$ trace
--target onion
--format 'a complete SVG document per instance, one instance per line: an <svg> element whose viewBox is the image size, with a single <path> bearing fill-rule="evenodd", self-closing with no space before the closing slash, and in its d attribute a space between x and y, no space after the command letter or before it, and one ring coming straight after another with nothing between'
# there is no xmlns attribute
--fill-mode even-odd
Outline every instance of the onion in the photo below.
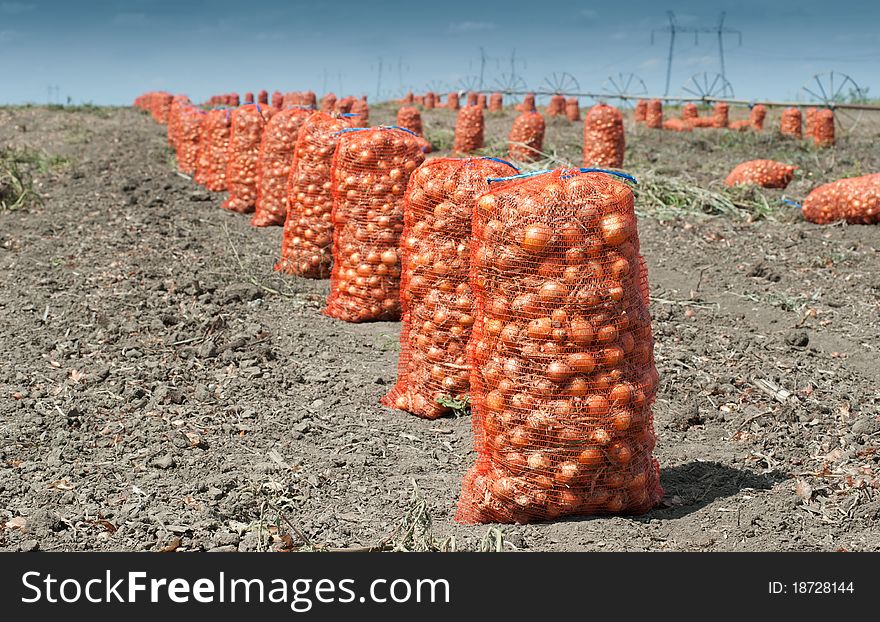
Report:
<svg viewBox="0 0 880 622"><path fill-rule="evenodd" d="M553 236L552 230L547 226L540 224L532 224L525 231L521 245L523 249L532 254L539 254L543 252L550 242Z"/></svg>

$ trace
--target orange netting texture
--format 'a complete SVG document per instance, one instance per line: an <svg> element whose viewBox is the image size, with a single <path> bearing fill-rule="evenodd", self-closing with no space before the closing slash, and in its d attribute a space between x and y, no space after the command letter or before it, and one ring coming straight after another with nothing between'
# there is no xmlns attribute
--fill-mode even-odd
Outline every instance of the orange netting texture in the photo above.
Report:
<svg viewBox="0 0 880 622"><path fill-rule="evenodd" d="M467 106L460 109L457 116L454 134L454 139L453 152L457 154L468 154L480 149L484 146L484 119L483 110L476 106Z"/></svg>
<svg viewBox="0 0 880 622"><path fill-rule="evenodd" d="M528 112L536 110L535 99L535 95L532 93L527 93L524 97L522 102L518 105L517 110L524 112Z"/></svg>
<svg viewBox="0 0 880 622"><path fill-rule="evenodd" d="M618 109L605 104L598 104L590 109L585 116L584 123L584 165L589 166L619 168L623 166L625 147L625 140L623 122L623 117Z"/></svg>
<svg viewBox="0 0 880 622"><path fill-rule="evenodd" d="M806 121L805 126L805 136L809 138L814 138L815 134L816 124L816 118L817 108L813 107L808 107L805 112Z"/></svg>
<svg viewBox="0 0 880 622"><path fill-rule="evenodd" d="M551 96L546 109L546 114L549 116L558 116L564 114L565 110L565 96L557 94L552 96Z"/></svg>
<svg viewBox="0 0 880 622"><path fill-rule="evenodd" d="M221 205L225 209L241 213L254 212L257 195L259 159L260 146L265 125L268 119L268 108L257 104L247 104L233 111L231 134L228 147L227 166L227 187L230 197Z"/></svg>
<svg viewBox="0 0 880 622"><path fill-rule="evenodd" d="M800 138L802 137L802 116L800 110L794 107L786 108L782 113L780 124L780 132L784 135Z"/></svg>
<svg viewBox="0 0 880 622"><path fill-rule="evenodd" d="M462 522L526 523L569 515L645 513L662 497L658 464L652 456L655 440L651 407L658 387L648 302L647 275L640 256L633 195L629 187L606 174L558 170L505 184L479 197L474 214L470 281L475 301L474 326L468 347L476 465L466 474L455 520Z"/></svg>
<svg viewBox="0 0 880 622"><path fill-rule="evenodd" d="M760 159L740 163L734 168L725 180L726 186L732 186L744 184L752 184L766 188L786 188L791 181L798 167L767 159Z"/></svg>
<svg viewBox="0 0 880 622"><path fill-rule="evenodd" d="M381 401L384 405L431 419L450 413L447 400L462 400L469 392L469 370L466 359L466 348L474 321L474 301L469 284L472 214L476 198L488 190L487 178L508 176L518 173L511 165L486 158L463 159L439 158L425 162L412 177L405 197L403 235L401 239L401 293L402 321L397 383Z"/></svg>
<svg viewBox="0 0 880 622"><path fill-rule="evenodd" d="M271 98L271 103L272 107L280 109L284 107L284 97L282 93L278 91L273 91Z"/></svg>
<svg viewBox="0 0 880 622"><path fill-rule="evenodd" d="M411 175L424 159L417 137L402 129L380 127L373 129L357 129L341 133L332 166L333 222L333 266L327 303L322 313L338 319L351 322L397 320L400 315L400 280L399 241L404 225L404 195Z"/></svg>
<svg viewBox="0 0 880 622"><path fill-rule="evenodd" d="M662 102L656 99L652 99L647 104L645 122L648 128L659 129L663 127L663 109Z"/></svg>
<svg viewBox="0 0 880 622"><path fill-rule="evenodd" d="M312 113L308 108L293 108L280 111L269 120L264 131L259 154L259 166L258 191L252 225L257 226L283 225L286 217L288 201L287 188L296 143L300 127Z"/></svg>
<svg viewBox="0 0 880 622"><path fill-rule="evenodd" d="M365 95L362 98L353 102L350 111L353 114L357 115L354 122L358 125L366 127L369 121L369 106Z"/></svg>
<svg viewBox="0 0 880 622"><path fill-rule="evenodd" d="M466 100L466 106L476 106L478 98L476 93L471 91L467 93Z"/></svg>
<svg viewBox="0 0 880 622"><path fill-rule="evenodd" d="M199 154L197 164L196 181L203 184L209 190L215 192L224 192L227 188L226 178L227 164L227 157L231 125L229 109L216 109L208 112L202 123Z"/></svg>
<svg viewBox="0 0 880 622"><path fill-rule="evenodd" d="M435 92L430 91L425 94L424 101L424 106L427 111L436 107L437 100Z"/></svg>
<svg viewBox="0 0 880 622"><path fill-rule="evenodd" d="M514 160L522 162L535 161L541 157L546 124L542 115L536 111L522 112L514 121L509 134L509 157Z"/></svg>
<svg viewBox="0 0 880 622"><path fill-rule="evenodd" d="M423 136L423 130L422 119L419 111L417 108L410 106L402 106L397 113L397 125L407 129L420 136Z"/></svg>
<svg viewBox="0 0 880 622"><path fill-rule="evenodd" d="M201 125L206 114L204 110L193 106L188 106L181 110L176 121L177 125L176 154L179 171L192 176L196 169L198 160Z"/></svg>
<svg viewBox="0 0 880 622"><path fill-rule="evenodd" d="M346 118L338 118L325 113L314 112L302 123L295 147L288 185L288 210L284 228L280 259L275 266L275 270L303 277L321 279L329 277L332 263L332 214L333 200L331 188L331 166L340 130L350 126Z"/></svg>
<svg viewBox="0 0 880 622"><path fill-rule="evenodd" d="M457 92L450 92L447 97L447 108L453 110L459 110L460 106L459 101L459 97Z"/></svg>
<svg viewBox="0 0 880 622"><path fill-rule="evenodd" d="M835 141L835 122L833 110L828 109L822 109L816 111L814 115L813 131L811 135L816 146L821 147L829 147L834 145Z"/></svg>
<svg viewBox="0 0 880 622"><path fill-rule="evenodd" d="M664 121L663 124L663 128L668 130L680 132L688 132L692 131L692 119L685 120L677 118L672 118Z"/></svg>
<svg viewBox="0 0 880 622"><path fill-rule="evenodd" d="M489 101L488 108L489 112L499 112L503 110L503 97L501 93L496 92L491 94Z"/></svg>
<svg viewBox="0 0 880 622"><path fill-rule="evenodd" d="M697 105L691 102L688 102L683 105L681 112L681 119L685 121L695 119L699 117L699 111Z"/></svg>
<svg viewBox="0 0 880 622"><path fill-rule="evenodd" d="M335 94L330 92L325 94L321 100L320 110L323 112L329 113L334 111L336 104L337 98Z"/></svg>
<svg viewBox="0 0 880 622"><path fill-rule="evenodd" d="M729 105L725 102L717 102L714 107L712 120L714 128L727 128L729 121Z"/></svg>
<svg viewBox="0 0 880 622"><path fill-rule="evenodd" d="M578 99L575 97L571 97L566 100L565 105L565 115L568 120L573 122L580 121L580 112Z"/></svg>
<svg viewBox="0 0 880 622"><path fill-rule="evenodd" d="M843 220L855 224L880 224L880 173L858 177L842 179L819 186L810 193L803 202L802 210L805 219L818 224L827 224Z"/></svg>
<svg viewBox="0 0 880 622"><path fill-rule="evenodd" d="M487 109L488 105L486 95L482 93L478 95L476 103L477 106L483 109Z"/></svg>
<svg viewBox="0 0 880 622"><path fill-rule="evenodd" d="M763 104L757 104L751 108L749 120L752 128L756 131L761 131L763 130L767 109Z"/></svg>
<svg viewBox="0 0 880 622"><path fill-rule="evenodd" d="M634 112L634 121L637 123L645 123L646 121L647 108L648 104L647 100L641 99L637 101Z"/></svg>

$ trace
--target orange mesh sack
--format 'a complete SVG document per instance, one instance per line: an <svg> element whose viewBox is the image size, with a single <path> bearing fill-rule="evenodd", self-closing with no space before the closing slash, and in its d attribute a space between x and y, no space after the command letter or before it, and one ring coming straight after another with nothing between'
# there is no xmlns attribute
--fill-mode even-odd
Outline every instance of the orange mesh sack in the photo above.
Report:
<svg viewBox="0 0 880 622"><path fill-rule="evenodd" d="M729 105L725 102L717 102L714 107L714 111L712 120L713 122L713 127L720 128L727 128L729 121Z"/></svg>
<svg viewBox="0 0 880 622"><path fill-rule="evenodd" d="M655 99L648 101L647 105L645 122L648 128L661 129L663 126L663 110L662 103L660 100Z"/></svg>
<svg viewBox="0 0 880 622"><path fill-rule="evenodd" d="M780 124L780 132L784 135L791 136L800 139L802 136L802 118L800 110L794 107L786 108L782 113Z"/></svg>
<svg viewBox="0 0 880 622"><path fill-rule="evenodd" d="M818 224L827 224L843 220L853 224L880 224L880 174L872 174L860 177L843 179L819 186L810 193L803 202L802 210L805 219Z"/></svg>
<svg viewBox="0 0 880 622"><path fill-rule="evenodd" d="M255 103L255 100L252 92L246 92L244 95L244 102L242 103L246 104Z"/></svg>
<svg viewBox="0 0 880 622"><path fill-rule="evenodd" d="M468 106L476 106L478 103L478 97L477 93L471 91L467 93L466 104Z"/></svg>
<svg viewBox="0 0 880 622"><path fill-rule="evenodd" d="M816 146L821 147L829 147L834 145L835 141L835 122L833 110L828 109L816 110L814 117L814 125L812 137Z"/></svg>
<svg viewBox="0 0 880 622"><path fill-rule="evenodd" d="M482 94L478 94L477 98L476 105L483 109L487 109L488 108L488 104L487 100L486 95L481 93Z"/></svg>
<svg viewBox="0 0 880 622"><path fill-rule="evenodd" d="M805 117L806 115L806 123L805 136L811 138L815 136L816 122L816 118L817 108L813 107L810 107L806 109Z"/></svg>
<svg viewBox="0 0 880 622"><path fill-rule="evenodd" d="M347 96L337 100L334 109L335 112L342 114L350 113L352 106L354 102L354 98L350 96Z"/></svg>
<svg viewBox="0 0 880 622"><path fill-rule="evenodd" d="M179 115L184 109L191 105L190 99L184 95L175 95L172 99L169 109L167 127L167 139L169 144L173 149L177 149L177 145L179 130Z"/></svg>
<svg viewBox="0 0 880 622"><path fill-rule="evenodd" d="M304 108L294 108L280 111L267 122L263 135L259 155L258 190L254 215L250 224L258 227L284 224L287 212L288 197L287 186L299 130L312 111Z"/></svg>
<svg viewBox="0 0 880 622"><path fill-rule="evenodd" d="M268 109L257 104L247 104L235 110L232 115L232 126L227 158L227 187L230 197L221 205L224 209L241 213L249 213L254 211L257 197L259 154L263 131L268 118Z"/></svg>
<svg viewBox="0 0 880 622"><path fill-rule="evenodd" d="M767 188L786 188L793 178L794 173L798 167L771 160L763 159L743 162L737 165L724 181L727 186L732 186L744 184L751 184Z"/></svg>
<svg viewBox="0 0 880 622"><path fill-rule="evenodd" d="M637 123L646 123L647 106L648 104L647 100L641 99L637 101L634 111L634 121Z"/></svg>
<svg viewBox="0 0 880 622"><path fill-rule="evenodd" d="M683 105L681 113L681 119L685 121L695 119L699 117L699 111L697 105L691 102L688 102Z"/></svg>
<svg viewBox="0 0 880 622"><path fill-rule="evenodd" d="M451 411L437 400L463 399L469 392L469 371L466 361L466 348L473 324L474 302L469 283L472 214L476 198L488 189L488 178L516 174L517 170L507 163L489 158L458 159L440 158L426 161L411 177L404 204L404 229L401 241L401 295L402 321L397 384L380 402L385 405L433 420Z"/></svg>
<svg viewBox="0 0 880 622"><path fill-rule="evenodd" d="M332 164L333 213L333 266L330 283L330 291L323 314L348 322L391 321L400 319L400 280L399 241L403 228L405 191L411 175L424 160L417 136L400 128L379 127L374 129L356 128L342 131Z"/></svg>
<svg viewBox="0 0 880 622"><path fill-rule="evenodd" d="M301 105L315 107L317 106L317 98L315 93L311 91L306 91L300 94L301 98Z"/></svg>
<svg viewBox="0 0 880 622"><path fill-rule="evenodd" d="M761 131L763 130L767 109L763 104L757 104L751 108L749 120L752 128L756 131Z"/></svg>
<svg viewBox="0 0 880 622"><path fill-rule="evenodd" d="M332 260L332 215L331 166L340 130L350 126L347 118L338 118L326 113L314 112L302 123L296 143L288 184L288 210L284 228L280 260L275 264L275 270L308 278L322 279L330 276Z"/></svg>
<svg viewBox="0 0 880 622"><path fill-rule="evenodd" d="M403 104L410 105L414 103L414 94L411 92L407 92L404 97L402 101Z"/></svg>
<svg viewBox="0 0 880 622"><path fill-rule="evenodd" d="M320 108L322 112L329 113L334 111L336 104L337 98L334 93L330 92L330 93L325 94L321 101L321 105Z"/></svg>
<svg viewBox="0 0 880 622"><path fill-rule="evenodd" d="M184 174L193 175L196 170L199 152L199 145L202 121L205 117L205 111L192 105L181 110L176 121L178 125L177 137L177 156L178 170Z"/></svg>
<svg viewBox="0 0 880 622"><path fill-rule="evenodd" d="M429 110L435 108L437 102L436 99L436 94L430 91L425 94L424 101L424 106L426 110Z"/></svg>
<svg viewBox="0 0 880 622"><path fill-rule="evenodd" d="M268 106L269 104L269 93L265 90L259 90L257 97L257 103Z"/></svg>
<svg viewBox="0 0 880 622"><path fill-rule="evenodd" d="M574 170L554 170L510 182L479 197L474 215L470 281L475 301L474 325L468 348L476 464L465 477L455 520L465 523L525 523L572 515L645 513L662 498L658 465L652 454L655 443L651 408L658 386L647 297L647 277L640 257L633 194L629 187L607 174Z"/></svg>
<svg viewBox="0 0 880 622"><path fill-rule="evenodd" d="M745 131L751 129L751 122L747 119L741 120L733 121L728 124L728 128L735 131Z"/></svg>
<svg viewBox="0 0 880 622"><path fill-rule="evenodd" d="M204 132L202 136L198 166L204 169L204 184L207 189L213 192L224 192L227 188L227 159L231 128L230 111L226 109L217 109L208 112L203 123ZM204 138L207 132L207 139Z"/></svg>
<svg viewBox="0 0 880 622"><path fill-rule="evenodd" d="M564 114L565 110L565 97L561 95L557 94L550 97L546 111L547 116L558 116Z"/></svg>
<svg viewBox="0 0 880 622"><path fill-rule="evenodd" d="M530 162L540 158L542 151L546 124L542 115L536 111L522 112L514 121L509 134L509 157L515 161L524 162Z"/></svg>
<svg viewBox="0 0 880 622"><path fill-rule="evenodd" d="M503 109L503 97L501 93L496 92L492 93L489 99L488 110L491 112L501 112Z"/></svg>
<svg viewBox="0 0 880 622"><path fill-rule="evenodd" d="M484 146L484 119L482 109L476 106L467 106L458 111L454 134L454 139L453 152L457 154L469 154Z"/></svg>
<svg viewBox="0 0 880 622"><path fill-rule="evenodd" d="M675 118L664 120L663 125L663 129L680 132L688 132L692 131L692 127L691 120L686 120Z"/></svg>
<svg viewBox="0 0 880 622"><path fill-rule="evenodd" d="M585 116L584 125L584 165L589 166L619 168L623 166L625 147L625 139L622 115L618 109L604 104L598 104L590 109Z"/></svg>
<svg viewBox="0 0 880 622"><path fill-rule="evenodd" d="M522 102L517 106L517 110L521 112L528 112L536 110L535 99L535 95L532 93L527 93L524 97Z"/></svg>
<svg viewBox="0 0 880 622"><path fill-rule="evenodd" d="M406 129L420 136L423 136L423 129L421 115L417 108L409 106L402 106L397 113L397 125Z"/></svg>
<svg viewBox="0 0 880 622"><path fill-rule="evenodd" d="M459 110L460 106L459 101L459 97L457 92L450 92L447 97L447 108L451 110Z"/></svg>
<svg viewBox="0 0 880 622"><path fill-rule="evenodd" d="M282 93L278 91L273 91L271 98L271 103L272 107L280 109L284 107L284 97Z"/></svg>
<svg viewBox="0 0 880 622"><path fill-rule="evenodd" d="M580 112L578 99L574 97L566 99L565 106L565 113L567 120L575 122L580 120Z"/></svg>
<svg viewBox="0 0 880 622"><path fill-rule="evenodd" d="M365 96L360 99L353 102L351 108L351 114L356 115L355 119L357 124L366 127L369 122L369 106Z"/></svg>

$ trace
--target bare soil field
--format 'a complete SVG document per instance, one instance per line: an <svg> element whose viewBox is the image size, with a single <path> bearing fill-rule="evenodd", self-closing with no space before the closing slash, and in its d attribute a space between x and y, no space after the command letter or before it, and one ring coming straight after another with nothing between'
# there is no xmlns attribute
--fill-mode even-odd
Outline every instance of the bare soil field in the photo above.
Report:
<svg viewBox="0 0 880 622"><path fill-rule="evenodd" d="M832 150L819 151L770 131L759 134L709 130L685 134L634 128L628 120L627 170L641 180L637 202L642 250L649 268L660 391L654 408L664 500L645 516L571 519L523 526L463 526L452 521L462 476L474 461L469 416L427 421L378 405L395 380L399 323L345 324L319 314L329 283L278 276L271 270L280 248L282 228L254 229L247 218L220 210L221 199L177 174L163 128L133 109L51 110L36 108L0 108L0 149L17 153L41 198L0 214L0 550L305 550L346 548L555 550L880 550L880 228L861 226L817 226L803 221L797 209L781 203L779 191L762 191L763 208L752 202L727 211L681 198L667 182L730 196L720 185L735 162L773 157L802 167L786 195L799 199L820 182L880 170L880 120L867 117ZM579 164L582 125L550 119L544 149L551 157ZM453 112L437 109L423 114L428 137L441 149L451 146ZM487 116L487 153L501 156L514 111ZM373 106L371 123L393 122L394 106Z"/></svg>

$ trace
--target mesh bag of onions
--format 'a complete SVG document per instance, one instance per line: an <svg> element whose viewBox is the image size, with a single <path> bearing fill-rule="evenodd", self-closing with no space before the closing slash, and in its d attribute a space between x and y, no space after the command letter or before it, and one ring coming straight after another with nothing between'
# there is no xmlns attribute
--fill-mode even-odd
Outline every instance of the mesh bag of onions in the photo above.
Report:
<svg viewBox="0 0 880 622"><path fill-rule="evenodd" d="M806 121L805 136L809 138L815 136L816 120L816 114L818 110L814 107L808 107L805 112Z"/></svg>
<svg viewBox="0 0 880 622"><path fill-rule="evenodd" d="M478 94L472 91L469 91L466 96L466 106L476 106L478 102Z"/></svg>
<svg viewBox="0 0 880 622"><path fill-rule="evenodd" d="M503 98L502 94L498 92L495 92L490 95L488 106L489 112L501 112L503 109Z"/></svg>
<svg viewBox="0 0 880 622"><path fill-rule="evenodd" d="M190 99L184 95L174 95L169 109L167 125L167 137L168 143L173 149L177 149L177 143L179 131L179 116L183 109L191 105Z"/></svg>
<svg viewBox="0 0 880 622"><path fill-rule="evenodd" d="M275 270L303 277L321 279L329 277L332 263L332 216L331 165L341 129L349 127L349 117L337 117L321 112L314 112L302 123L296 143L288 184L288 209L285 221L280 259L275 266Z"/></svg>
<svg viewBox="0 0 880 622"><path fill-rule="evenodd" d="M618 109L604 104L598 104L590 109L585 116L584 123L584 165L589 166L619 168L623 166L625 147L625 140L623 122L623 117Z"/></svg>
<svg viewBox="0 0 880 622"><path fill-rule="evenodd" d="M179 112L176 122L178 126L176 148L178 167L180 172L191 175L195 172L199 153L199 145L201 125L206 113L202 109L192 106L187 106Z"/></svg>
<svg viewBox="0 0 880 622"><path fill-rule="evenodd" d="M732 186L746 184L751 184L766 188L786 188L793 178L794 174L798 167L767 159L760 159L743 162L737 165L726 178L725 185Z"/></svg>
<svg viewBox="0 0 880 622"><path fill-rule="evenodd" d="M475 301L474 324L468 348L476 464L464 478L456 519L465 523L527 523L569 515L645 513L662 498L658 464L652 456L655 440L651 407L659 384L654 362L645 265L639 253L633 193L628 186L607 174L584 168L525 174L479 197L474 214L470 281Z"/></svg>
<svg viewBox="0 0 880 622"><path fill-rule="evenodd" d="M516 109L521 112L528 112L536 110L535 99L535 95L532 93L527 93L524 97L522 102L516 106Z"/></svg>
<svg viewBox="0 0 880 622"><path fill-rule="evenodd" d="M725 102L717 102L714 107L713 116L713 127L720 128L727 128L729 121L729 105Z"/></svg>
<svg viewBox="0 0 880 622"><path fill-rule="evenodd" d="M327 303L322 313L344 321L357 322L400 319L400 282L399 241L403 228L404 196L411 174L425 160L417 136L401 128L379 127L374 129L360 128L341 130L331 172L333 200L333 266Z"/></svg>
<svg viewBox="0 0 880 622"><path fill-rule="evenodd" d="M880 224L880 174L872 174L859 177L842 179L816 187L805 199L802 206L803 215L807 220L819 224L827 224L844 220L853 224Z"/></svg>
<svg viewBox="0 0 880 622"><path fill-rule="evenodd" d="M293 108L279 111L267 122L260 147L259 164L258 189L254 215L251 222L255 226L283 225L286 217L288 200L287 188L295 146L300 127L313 112L307 108Z"/></svg>
<svg viewBox="0 0 880 622"><path fill-rule="evenodd" d="M230 197L221 205L224 209L241 213L254 212L257 196L259 153L264 128L269 115L267 107L256 104L246 104L236 109L232 115L232 125L227 158L227 187Z"/></svg>
<svg viewBox="0 0 880 622"><path fill-rule="evenodd" d="M423 127L421 115L417 108L410 106L403 106L398 110L397 117L397 126L401 127L410 131L419 137L418 141L421 149L425 153L431 153L432 147L424 137Z"/></svg>
<svg viewBox="0 0 880 622"><path fill-rule="evenodd" d="M767 110L765 105L761 104L757 104L751 108L749 119L752 127L755 131L762 131Z"/></svg>
<svg viewBox="0 0 880 622"><path fill-rule="evenodd" d="M216 109L208 112L202 123L203 128L200 143L200 151L198 163L197 177L201 169L205 187L212 192L221 192L226 190L227 155L230 136L230 111L226 109Z"/></svg>
<svg viewBox="0 0 880 622"><path fill-rule="evenodd" d="M798 139L802 137L802 116L800 110L794 107L790 107L785 109L782 113L780 123L780 130L781 134L794 137Z"/></svg>
<svg viewBox="0 0 880 622"><path fill-rule="evenodd" d="M467 106L460 109L457 116L454 134L454 139L453 152L457 154L469 154L484 146L484 121L483 110L476 106Z"/></svg>
<svg viewBox="0 0 880 622"><path fill-rule="evenodd" d="M691 120L686 120L675 118L664 120L663 125L663 129L680 132L692 132L692 127Z"/></svg>
<svg viewBox="0 0 880 622"><path fill-rule="evenodd" d="M570 121L580 121L580 112L578 99L575 97L571 97L566 100L565 105L565 112L566 118Z"/></svg>
<svg viewBox="0 0 880 622"><path fill-rule="evenodd" d="M646 123L647 106L648 104L647 100L641 99L637 101L634 111L634 121L637 123Z"/></svg>
<svg viewBox="0 0 880 622"><path fill-rule="evenodd" d="M556 93L555 95L551 96L546 109L546 114L549 116L558 116L564 114L565 110L565 96Z"/></svg>
<svg viewBox="0 0 880 622"><path fill-rule="evenodd" d="M460 106L458 92L450 92L447 97L447 103L446 105L448 109L455 110L459 110Z"/></svg>
<svg viewBox="0 0 880 622"><path fill-rule="evenodd" d="M384 405L431 419L447 414L451 410L441 402L463 399L469 392L469 369L466 363L466 348L473 323L474 302L469 283L472 214L476 198L488 190L487 178L507 176L518 173L514 167L502 161L488 158L453 159L439 158L424 162L411 177L404 204L404 227L401 246L401 294L402 322L397 384L381 401Z"/></svg>
<svg viewBox="0 0 880 622"><path fill-rule="evenodd" d="M320 108L322 112L326 112L328 113L334 111L336 104L337 98L335 94L330 92L325 94L321 100L321 104Z"/></svg>
<svg viewBox="0 0 880 622"><path fill-rule="evenodd" d="M816 146L821 147L829 147L834 145L835 141L835 122L833 110L827 109L821 109L814 112L813 126L811 135Z"/></svg>
<svg viewBox="0 0 880 622"><path fill-rule="evenodd" d="M356 124L366 127L369 121L369 106L365 96L360 99L353 102L350 110L351 114L356 115Z"/></svg>
<svg viewBox="0 0 880 622"><path fill-rule="evenodd" d="M655 129L662 129L663 125L663 110L662 101L654 99L647 102L645 122L647 127Z"/></svg>
<svg viewBox="0 0 880 622"><path fill-rule="evenodd" d="M531 162L540 158L542 151L546 124L542 115L536 111L522 112L514 121L508 137L509 157L515 161L524 162Z"/></svg>
<svg viewBox="0 0 880 622"><path fill-rule="evenodd" d="M685 121L695 119L699 117L699 111L697 106L692 102L687 102L682 106L681 115L681 119Z"/></svg>
<svg viewBox="0 0 880 622"><path fill-rule="evenodd" d="M745 131L751 128L751 123L749 119L739 120L733 121L728 123L728 128L735 131Z"/></svg>

